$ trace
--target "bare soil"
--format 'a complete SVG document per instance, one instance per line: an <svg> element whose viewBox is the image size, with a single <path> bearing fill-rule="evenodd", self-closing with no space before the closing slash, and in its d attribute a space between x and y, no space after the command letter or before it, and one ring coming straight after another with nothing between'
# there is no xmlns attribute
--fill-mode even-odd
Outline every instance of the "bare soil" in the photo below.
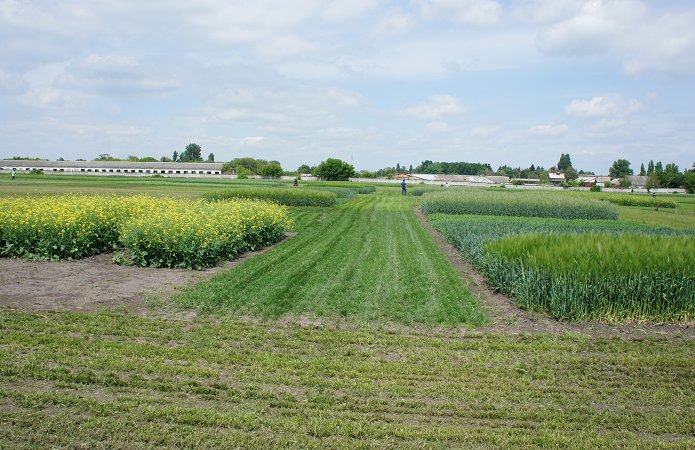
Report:
<svg viewBox="0 0 695 450"><path fill-rule="evenodd" d="M215 267L199 271L180 269L148 268L118 265L113 262L114 253L102 254L73 261L40 261L24 259L0 258L0 306L31 311L65 311L80 312L125 311L138 315L148 315L152 313L152 305L165 303L179 288L192 285L209 278L220 272L231 268L270 249L266 247L253 252L248 252L231 261L226 261ZM173 315L183 318L193 318L196 312L177 312ZM291 238L295 233L286 233L285 240ZM165 313L161 308L157 308L157 314Z"/></svg>

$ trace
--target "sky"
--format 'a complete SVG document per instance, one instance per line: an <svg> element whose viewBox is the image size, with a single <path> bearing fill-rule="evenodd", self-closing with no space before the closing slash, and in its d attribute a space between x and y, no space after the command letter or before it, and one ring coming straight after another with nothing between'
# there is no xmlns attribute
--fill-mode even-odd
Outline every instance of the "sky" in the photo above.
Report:
<svg viewBox="0 0 695 450"><path fill-rule="evenodd" d="M554 166L562 153L570 153L573 167L605 174L613 161L627 158L636 172L651 159L690 168L695 162L695 7L693 0L248 0L120 0L0 1L0 157L29 156L57 159L93 159L104 153L124 158L130 155L162 157L195 142L221 162L244 156L280 161L286 171L334 157L350 162L359 170L420 164L423 160L475 162L526 167L533 165Z"/></svg>

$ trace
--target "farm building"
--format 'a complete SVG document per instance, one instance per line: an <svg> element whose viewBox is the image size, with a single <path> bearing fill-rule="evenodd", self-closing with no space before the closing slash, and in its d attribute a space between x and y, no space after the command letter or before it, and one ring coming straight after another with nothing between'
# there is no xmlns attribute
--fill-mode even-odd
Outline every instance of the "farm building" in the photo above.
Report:
<svg viewBox="0 0 695 450"><path fill-rule="evenodd" d="M14 168L19 173L35 170L42 170L44 174L79 175L108 175L143 176L158 174L164 176L193 177L222 176L222 163L202 163L152 162L108 161L45 161L23 160L0 160L0 171L9 172Z"/></svg>
<svg viewBox="0 0 695 450"><path fill-rule="evenodd" d="M596 185L603 186L607 182L611 181L610 177L606 176L598 176L591 175L587 176L581 176L576 180L582 183L588 187Z"/></svg>
<svg viewBox="0 0 695 450"><path fill-rule="evenodd" d="M561 183L565 181L565 175L562 173L554 173L551 172L548 174L549 180L552 183L558 184Z"/></svg>

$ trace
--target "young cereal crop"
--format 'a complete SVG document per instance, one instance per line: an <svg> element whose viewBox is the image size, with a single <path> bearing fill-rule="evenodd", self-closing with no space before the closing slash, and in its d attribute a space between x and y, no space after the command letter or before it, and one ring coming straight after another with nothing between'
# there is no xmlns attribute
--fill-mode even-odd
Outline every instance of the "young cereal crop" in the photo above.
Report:
<svg viewBox="0 0 695 450"><path fill-rule="evenodd" d="M233 199L243 199L266 200L288 206L307 206L328 207L335 204L337 195L333 192L323 192L312 190L292 188L285 189L281 188L239 188L228 190L203 193L203 198L210 201L217 201Z"/></svg>
<svg viewBox="0 0 695 450"><path fill-rule="evenodd" d="M213 202L199 201L190 203L172 199L161 199L159 207L151 210L146 214L137 216L124 223L121 230L121 242L130 250L131 260L135 265L144 266L200 269L216 265L219 261L231 259L242 252L277 242L282 239L285 230L289 225L287 208L278 204L244 200Z"/></svg>
<svg viewBox="0 0 695 450"><path fill-rule="evenodd" d="M540 234L595 233L618 235L629 233L655 235L684 235L695 236L695 230L677 230L669 228L659 228L640 224L616 221L594 220L568 220L547 218L525 217L513 217L466 215L430 214L427 219L452 242L464 256L475 264L483 257L484 253L483 247L486 242L510 236L535 233Z"/></svg>
<svg viewBox="0 0 695 450"><path fill-rule="evenodd" d="M579 234L549 235L531 234L488 242L485 246L486 257L481 262L491 284L506 294L516 297L522 306L530 310L544 311L561 320L600 320L611 321L622 320L685 321L695 319L695 237L625 234L618 239L614 236L602 234Z"/></svg>
<svg viewBox="0 0 695 450"><path fill-rule="evenodd" d="M508 192L475 190L477 191L459 191L426 193L423 197L422 207L425 213L466 214L509 216L540 217L548 217L566 219L597 219L618 220L618 211L616 207L608 203L597 200L538 192Z"/></svg>
<svg viewBox="0 0 695 450"><path fill-rule="evenodd" d="M654 207L669 208L676 208L677 206L676 202L660 197L655 197L637 194L604 194L597 198L605 201L622 206Z"/></svg>

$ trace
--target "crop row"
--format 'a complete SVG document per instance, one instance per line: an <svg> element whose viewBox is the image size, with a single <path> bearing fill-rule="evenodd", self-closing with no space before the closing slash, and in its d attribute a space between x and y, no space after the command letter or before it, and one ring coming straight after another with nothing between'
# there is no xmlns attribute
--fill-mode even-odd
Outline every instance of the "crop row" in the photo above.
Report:
<svg viewBox="0 0 695 450"><path fill-rule="evenodd" d="M622 206L654 207L669 208L676 208L677 206L676 202L660 197L654 197L645 195L633 194L606 194L599 197L599 198L608 202Z"/></svg>
<svg viewBox="0 0 695 450"><path fill-rule="evenodd" d="M559 194L540 192L533 192L466 190L457 190L445 192L427 192L423 198L422 207L425 213L466 214L531 217L545 217L567 219L601 219L616 220L618 216L617 208L609 203L596 200Z"/></svg>
<svg viewBox="0 0 695 450"><path fill-rule="evenodd" d="M76 195L0 198L0 256L29 257L44 259L74 259L114 250L122 246L129 250L129 262L141 266L190 268L197 269L213 266L223 259L228 259L241 252L279 241L288 225L288 212L282 205L245 200L224 202L188 201L171 198L157 198L144 195L128 196Z"/></svg>
<svg viewBox="0 0 695 450"><path fill-rule="evenodd" d="M603 234L580 234L546 235L532 234L488 242L485 246L486 257L481 262L489 281L502 292L515 297L523 308L538 311L549 311L555 317L562 320L692 320L695 316L695 237L624 234L618 239L614 236Z"/></svg>
<svg viewBox="0 0 695 450"><path fill-rule="evenodd" d="M207 192L202 195L204 199L212 201L220 201L232 199L243 199L266 200L288 206L307 206L328 207L335 204L337 195L333 192L325 192L314 190L291 188L283 188L245 187L220 191Z"/></svg>
<svg viewBox="0 0 695 450"><path fill-rule="evenodd" d="M686 286L693 281L687 276L695 265L695 230L678 230L614 221L544 219L540 218L433 214L427 217L464 255L486 275L493 287L517 298L523 307L544 311L559 319L584 320L592 319L609 320L630 319L681 320L693 313L692 295L687 290L672 288L679 285ZM504 253L494 250L500 241L512 243L522 241L528 235L537 236L528 247L529 255L537 251L547 252L549 264L566 271L531 270L526 253ZM672 266L673 272L653 272L654 259ZM664 242L677 242L682 248L677 258L669 252L673 246ZM620 273L610 268L619 262L624 271ZM563 245L553 245L555 239L566 239ZM630 247L622 248L620 244L630 240ZM584 235L602 236L593 240ZM640 243L639 251L630 250ZM625 286L630 286L629 290L620 290Z"/></svg>

